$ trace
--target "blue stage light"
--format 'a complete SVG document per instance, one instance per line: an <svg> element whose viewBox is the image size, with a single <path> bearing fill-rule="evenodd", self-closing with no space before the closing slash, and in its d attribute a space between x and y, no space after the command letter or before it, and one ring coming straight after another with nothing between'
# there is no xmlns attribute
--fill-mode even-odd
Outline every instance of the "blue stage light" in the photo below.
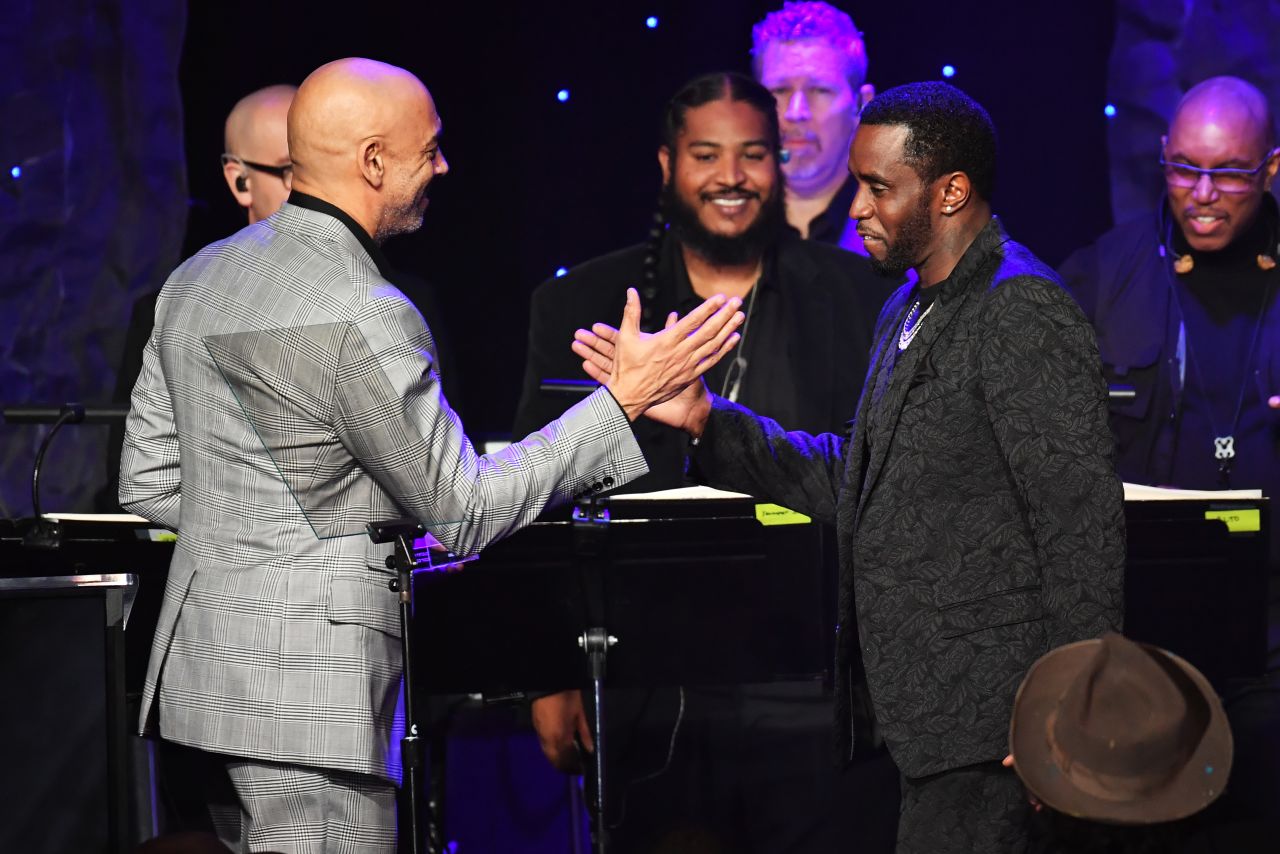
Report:
<svg viewBox="0 0 1280 854"><path fill-rule="evenodd" d="M567 274L568 270L564 267L558 267L555 273L555 277L562 277Z"/></svg>
<svg viewBox="0 0 1280 854"><path fill-rule="evenodd" d="M955 76L956 70L953 65L947 64L942 67L941 72L943 77L947 78L951 78Z"/></svg>
<svg viewBox="0 0 1280 854"><path fill-rule="evenodd" d="M557 98L559 102L563 103L569 101L570 93L568 89L560 89L557 94Z"/></svg>
<svg viewBox="0 0 1280 854"><path fill-rule="evenodd" d="M15 165L10 170L10 174L13 179L17 179L21 178L22 174L22 170L21 166Z"/></svg>
<svg viewBox="0 0 1280 854"><path fill-rule="evenodd" d="M658 27L659 21L656 16L650 16L646 18L645 24L649 29L654 29Z"/></svg>
<svg viewBox="0 0 1280 854"><path fill-rule="evenodd" d="M1104 115L1109 118L1114 117L1117 113L1116 107L1112 104L1107 104L1104 108Z"/></svg>

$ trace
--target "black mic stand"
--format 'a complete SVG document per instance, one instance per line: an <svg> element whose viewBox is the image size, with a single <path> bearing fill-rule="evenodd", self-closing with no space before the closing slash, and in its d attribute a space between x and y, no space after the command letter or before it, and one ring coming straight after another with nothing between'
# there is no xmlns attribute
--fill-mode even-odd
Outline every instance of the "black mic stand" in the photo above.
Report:
<svg viewBox="0 0 1280 854"><path fill-rule="evenodd" d="M596 854L606 854L608 846L608 826L606 812L606 742L604 685L608 649L619 641L606 630L603 584L608 561L607 547L610 516L608 508L599 505L594 498L577 502L572 515L574 558L578 565L586 613L586 628L577 640L587 659L588 671L592 684L594 712L592 725L595 747L593 758L595 827L593 848Z"/></svg>
<svg viewBox="0 0 1280 854"><path fill-rule="evenodd" d="M395 540L395 552L386 559L387 568L396 570L396 577L389 582L390 589L398 594L402 647L405 702L405 734L401 741L401 752L405 786L409 800L408 820L412 854L441 854L445 850L438 814L437 790L431 787L425 820L421 812L421 782L422 758L418 721L414 708L415 686L410 648L410 629L412 622L413 570L433 567L430 549L416 550L413 542L427 533L426 528L415 520L403 518L370 523L366 527L372 542L380 544Z"/></svg>
<svg viewBox="0 0 1280 854"><path fill-rule="evenodd" d="M128 407L114 406L89 408L77 403L68 403L59 407L51 406L17 406L5 407L0 413L6 423L19 423L36 424L49 423L53 425L39 446L32 472L32 504L34 516L33 523L24 535L24 546L51 549L60 547L62 531L59 523L44 518L40 498L39 482L45 456L54 438L64 424L79 424L89 422L107 423L120 420L128 413Z"/></svg>

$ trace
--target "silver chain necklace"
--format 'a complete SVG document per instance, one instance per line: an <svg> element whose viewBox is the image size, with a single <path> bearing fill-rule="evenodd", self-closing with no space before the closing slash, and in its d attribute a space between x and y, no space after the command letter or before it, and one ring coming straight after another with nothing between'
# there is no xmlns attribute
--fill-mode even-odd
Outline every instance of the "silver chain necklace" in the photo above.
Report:
<svg viewBox="0 0 1280 854"><path fill-rule="evenodd" d="M937 300L932 301L924 311L920 311L920 300L916 299L904 319L898 342L899 352L907 349L921 327L925 319L931 311Z"/></svg>

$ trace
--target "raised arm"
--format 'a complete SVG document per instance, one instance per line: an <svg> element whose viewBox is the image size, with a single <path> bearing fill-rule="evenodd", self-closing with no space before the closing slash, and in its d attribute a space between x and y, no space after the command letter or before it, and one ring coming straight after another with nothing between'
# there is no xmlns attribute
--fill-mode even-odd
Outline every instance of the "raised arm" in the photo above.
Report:
<svg viewBox="0 0 1280 854"><path fill-rule="evenodd" d="M732 330L741 320L736 304L721 299L710 301L669 334L638 339L639 300L633 292L622 326L628 331L625 368L612 381L539 430L494 455L477 456L458 419L440 395L437 380L421 341L425 331L416 312L395 300L377 300L345 331L336 379L335 429L353 455L405 509L424 522L441 541L458 553L472 553L530 521L551 504L628 482L648 470L628 424L650 405L674 395L732 347Z"/></svg>
<svg viewBox="0 0 1280 854"><path fill-rule="evenodd" d="M693 474L711 485L757 496L832 524L844 469L845 439L831 434L814 435L783 430L777 423L709 393L701 380L686 387L679 396L648 409L646 416L686 432L697 443L691 455ZM583 360L583 369L597 381L610 382L617 364L615 343L620 339L619 331L601 323L588 330L577 330L573 349ZM667 321L668 329L678 322L673 314Z"/></svg>

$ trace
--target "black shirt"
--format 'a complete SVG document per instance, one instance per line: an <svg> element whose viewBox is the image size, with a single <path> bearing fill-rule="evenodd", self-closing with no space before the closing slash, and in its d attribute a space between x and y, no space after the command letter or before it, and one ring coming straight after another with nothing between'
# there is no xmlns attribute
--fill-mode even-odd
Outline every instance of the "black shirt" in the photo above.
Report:
<svg viewBox="0 0 1280 854"><path fill-rule="evenodd" d="M788 380L792 373L790 354L784 335L789 321L788 306L779 293L776 253L771 251L763 259L760 279L745 297L741 309L747 317L739 331L742 340L731 356L722 360L707 373L705 379L710 390L727 398L736 389L735 401L761 412L791 413L795 410L795 386ZM660 274L673 284L678 314L683 317L704 301L693 289L678 241L668 238L659 265Z"/></svg>
<svg viewBox="0 0 1280 854"><path fill-rule="evenodd" d="M380 247L368 232L347 213L331 203L308 194L292 191L288 199L289 204L329 215L339 220L358 240L371 257L383 278L390 280L392 272Z"/></svg>
<svg viewBox="0 0 1280 854"><path fill-rule="evenodd" d="M1180 377L1184 395L1170 481L1188 489L1255 486L1259 474L1275 467L1274 417L1266 401L1280 390L1267 388L1261 367L1262 323L1267 309L1276 298L1276 275L1257 266L1257 256L1275 244L1276 215L1268 205L1250 228L1226 248L1218 252L1194 253L1176 229L1172 247L1177 254L1193 253L1194 267L1186 274L1171 273L1176 293L1175 309L1180 308L1185 331ZM1215 438L1232 437L1236 456L1231 460L1231 479L1224 482L1215 453Z"/></svg>
<svg viewBox="0 0 1280 854"><path fill-rule="evenodd" d="M865 257L787 233L766 253L752 318L740 347L747 363L738 399L759 413L777 419L784 427L812 432L843 432L854 412L865 374L874 320L894 284L875 275ZM520 439L561 414L576 398L542 391L543 380L583 378L581 362L569 348L575 328L588 328L595 321L618 323L628 286L640 286L649 267L650 247L641 244L580 264L563 277L546 280L533 294L524 387L512 432ZM650 474L626 486L627 492L660 489L683 485L687 435L644 418L632 425L650 467ZM658 327L668 311L684 312L703 301L692 290L678 239L667 234L659 251L653 293L644 303ZM712 392L724 390L729 366L722 361L706 377Z"/></svg>
<svg viewBox="0 0 1280 854"><path fill-rule="evenodd" d="M848 176L824 211L809 222L808 239L840 246L842 238L849 225L849 213L857 188L856 178Z"/></svg>

